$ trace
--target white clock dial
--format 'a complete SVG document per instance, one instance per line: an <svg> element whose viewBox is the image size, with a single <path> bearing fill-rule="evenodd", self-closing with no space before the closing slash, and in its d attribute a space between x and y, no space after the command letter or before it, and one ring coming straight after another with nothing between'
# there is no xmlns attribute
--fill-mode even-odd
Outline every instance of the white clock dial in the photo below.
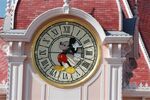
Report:
<svg viewBox="0 0 150 100"><path fill-rule="evenodd" d="M33 47L33 53L32 53L35 66L38 71L42 77L54 85L55 84L57 84L57 86L61 87L61 85L65 87L70 86L75 85L73 84L79 83L86 79L88 75L94 72L92 71L96 69L99 58L100 54L98 45L97 44L97 37L94 36L96 35L93 35L92 31L80 23L75 21L66 19L67 20L56 21L55 23L51 24L45 28L40 31L40 34L35 39L35 41Z"/></svg>

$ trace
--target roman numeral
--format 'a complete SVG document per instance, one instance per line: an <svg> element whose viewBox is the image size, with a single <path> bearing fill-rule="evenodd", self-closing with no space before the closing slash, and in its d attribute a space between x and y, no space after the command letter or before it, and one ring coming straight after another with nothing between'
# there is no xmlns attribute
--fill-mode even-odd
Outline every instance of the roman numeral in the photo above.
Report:
<svg viewBox="0 0 150 100"><path fill-rule="evenodd" d="M49 65L47 60L46 59L41 62L42 66L46 66L47 67Z"/></svg>
<svg viewBox="0 0 150 100"><path fill-rule="evenodd" d="M65 73L63 73L63 79L68 79L68 75Z"/></svg>
<svg viewBox="0 0 150 100"><path fill-rule="evenodd" d="M77 76L78 78L81 74L77 71L76 70Z"/></svg>
<svg viewBox="0 0 150 100"><path fill-rule="evenodd" d="M79 35L80 31L80 29L76 35L77 37Z"/></svg>
<svg viewBox="0 0 150 100"><path fill-rule="evenodd" d="M93 51L86 51L86 55L92 56L93 55Z"/></svg>
<svg viewBox="0 0 150 100"><path fill-rule="evenodd" d="M90 65L91 64L85 61L82 63L82 66L88 69L88 68Z"/></svg>
<svg viewBox="0 0 150 100"><path fill-rule="evenodd" d="M86 40L82 43L86 44L91 41L88 39Z"/></svg>
<svg viewBox="0 0 150 100"><path fill-rule="evenodd" d="M43 38L43 42L47 42L45 43L49 44L50 40L48 40L45 38Z"/></svg>
<svg viewBox="0 0 150 100"><path fill-rule="evenodd" d="M55 35L58 35L59 34L57 30L58 29L54 29L50 31Z"/></svg>
<svg viewBox="0 0 150 100"><path fill-rule="evenodd" d="M55 77L57 73L57 71L53 69L48 73L52 76Z"/></svg>
<svg viewBox="0 0 150 100"><path fill-rule="evenodd" d="M63 33L70 33L70 26L63 26L64 30Z"/></svg>
<svg viewBox="0 0 150 100"><path fill-rule="evenodd" d="M46 55L46 50L41 51L43 50L39 50L39 54L42 55Z"/></svg>

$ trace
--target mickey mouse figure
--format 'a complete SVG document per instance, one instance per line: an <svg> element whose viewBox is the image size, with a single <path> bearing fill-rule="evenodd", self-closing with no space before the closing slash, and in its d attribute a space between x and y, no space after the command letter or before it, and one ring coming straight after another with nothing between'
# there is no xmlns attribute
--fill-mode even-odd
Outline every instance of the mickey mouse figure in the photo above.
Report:
<svg viewBox="0 0 150 100"><path fill-rule="evenodd" d="M78 50L79 45L78 47L77 43L78 44L76 39L74 38L70 38L70 40L68 41L60 42L59 47L62 51L58 56L57 58L59 63L60 63L61 67L60 65L58 69L57 67L57 70L64 70L68 73L73 74L75 72L75 68L72 66L68 60L67 55L68 54L74 55ZM65 69L63 65L63 63L69 64L67 65L70 66Z"/></svg>

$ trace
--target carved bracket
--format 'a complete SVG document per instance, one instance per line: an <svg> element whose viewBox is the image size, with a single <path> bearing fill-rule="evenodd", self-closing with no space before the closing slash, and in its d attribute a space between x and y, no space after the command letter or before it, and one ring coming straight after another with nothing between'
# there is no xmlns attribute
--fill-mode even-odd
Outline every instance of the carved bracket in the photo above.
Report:
<svg viewBox="0 0 150 100"><path fill-rule="evenodd" d="M70 5L69 4L71 0L62 0L64 1L63 10L65 14L69 14L70 9Z"/></svg>
<svg viewBox="0 0 150 100"><path fill-rule="evenodd" d="M122 50L122 56L126 57L126 60L123 65L123 88L127 87L129 84L130 79L133 77L133 73L132 72L137 66L137 64L135 58L133 57L132 46L132 45L125 44L121 47L123 47Z"/></svg>

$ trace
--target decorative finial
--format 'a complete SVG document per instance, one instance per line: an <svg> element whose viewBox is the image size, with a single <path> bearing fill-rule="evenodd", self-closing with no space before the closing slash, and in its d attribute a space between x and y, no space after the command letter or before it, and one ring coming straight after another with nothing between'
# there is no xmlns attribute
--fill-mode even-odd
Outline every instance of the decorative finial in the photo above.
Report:
<svg viewBox="0 0 150 100"><path fill-rule="evenodd" d="M70 9L69 2L72 0L63 0L64 2L63 9L64 13L69 14Z"/></svg>

